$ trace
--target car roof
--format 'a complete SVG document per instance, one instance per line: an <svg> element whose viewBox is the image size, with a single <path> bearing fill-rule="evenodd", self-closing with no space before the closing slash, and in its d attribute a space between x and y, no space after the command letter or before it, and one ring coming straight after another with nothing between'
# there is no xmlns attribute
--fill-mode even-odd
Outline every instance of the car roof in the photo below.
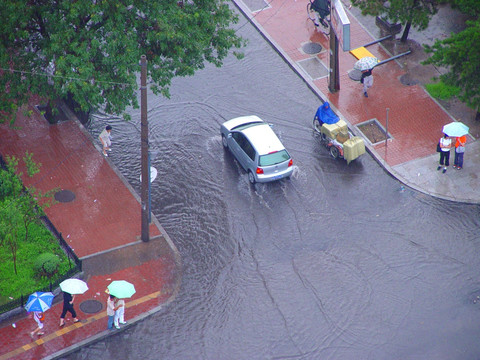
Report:
<svg viewBox="0 0 480 360"><path fill-rule="evenodd" d="M227 121L222 125L230 131L235 131L242 132L249 140L260 156L285 149L281 142L270 126L257 116L255 115L246 116L238 117Z"/></svg>
<svg viewBox="0 0 480 360"><path fill-rule="evenodd" d="M242 131L260 155L264 155L270 153L282 150L284 149L284 147L279 139L268 124L264 123L249 127L243 130Z"/></svg>

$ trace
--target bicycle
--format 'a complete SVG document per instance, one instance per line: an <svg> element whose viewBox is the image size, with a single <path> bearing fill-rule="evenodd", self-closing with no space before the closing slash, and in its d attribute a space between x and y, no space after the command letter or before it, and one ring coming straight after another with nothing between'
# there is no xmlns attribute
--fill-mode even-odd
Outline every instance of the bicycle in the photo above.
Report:
<svg viewBox="0 0 480 360"><path fill-rule="evenodd" d="M321 31L328 35L330 31L330 9L331 7L330 0L309 0L309 2L307 5L307 13L308 17L314 24L318 28L322 27Z"/></svg>

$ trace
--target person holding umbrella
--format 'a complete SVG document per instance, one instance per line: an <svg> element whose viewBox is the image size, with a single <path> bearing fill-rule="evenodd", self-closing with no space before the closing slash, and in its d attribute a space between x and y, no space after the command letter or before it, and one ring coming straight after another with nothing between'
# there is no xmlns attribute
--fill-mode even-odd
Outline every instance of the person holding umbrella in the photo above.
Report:
<svg viewBox="0 0 480 360"><path fill-rule="evenodd" d="M26 311L33 313L33 318L37 324L37 328L29 334L33 337L35 334L39 335L44 335L43 328L44 327L43 322L45 319L45 314L44 312L50 308L54 297L53 293L49 292L36 292L30 295L25 306Z"/></svg>
<svg viewBox="0 0 480 360"><path fill-rule="evenodd" d="M362 73L360 80L363 86L364 97L369 97L367 92L369 88L373 86L373 77L372 73L373 69L378 63L378 59L375 57L368 56L360 59L354 64L354 69L361 71Z"/></svg>
<svg viewBox="0 0 480 360"><path fill-rule="evenodd" d="M466 136L464 135L460 137L457 137L456 136L454 166L453 164L454 169L459 170L461 170L463 166L463 159L465 150Z"/></svg>
<svg viewBox="0 0 480 360"><path fill-rule="evenodd" d="M368 89L372 87L373 85L373 79L372 70L374 69L368 69L363 71L362 72L361 78L360 80L363 85L363 90L365 98L366 97L368 97L368 92L367 94Z"/></svg>
<svg viewBox="0 0 480 360"><path fill-rule="evenodd" d="M65 325L65 318L67 311L68 313L69 311L72 316L74 324L75 323L80 321L77 317L76 311L75 311L74 307L74 303L75 295L73 295L69 293L64 291L63 294L63 309L60 318L60 324L59 326L61 327Z"/></svg>
<svg viewBox="0 0 480 360"><path fill-rule="evenodd" d="M30 334L32 338L36 333L39 336L46 334L42 331L44 326L43 322L45 319L45 313L44 313L40 311L34 311L33 314L33 318L37 324L37 328L32 332Z"/></svg>
<svg viewBox="0 0 480 360"><path fill-rule="evenodd" d="M114 295L110 294L109 295L107 301L107 314L108 318L107 329L110 330L114 330L113 325L114 325L114 321L115 313L117 309L115 306L116 297Z"/></svg>
<svg viewBox="0 0 480 360"><path fill-rule="evenodd" d="M455 121L444 126L443 129L444 134L448 135L448 136L456 138L455 149L455 153L454 168L458 170L462 169L463 165L463 154L465 150L466 136L469 131L469 127L462 123L463 122Z"/></svg>
<svg viewBox="0 0 480 360"><path fill-rule="evenodd" d="M65 316L68 311L71 314L75 323L80 321L77 317L74 307L75 294L81 294L85 293L88 289L87 284L83 281L79 279L71 278L64 281L60 283L60 287L63 292L63 308L62 313L60 319L60 327L65 326Z"/></svg>

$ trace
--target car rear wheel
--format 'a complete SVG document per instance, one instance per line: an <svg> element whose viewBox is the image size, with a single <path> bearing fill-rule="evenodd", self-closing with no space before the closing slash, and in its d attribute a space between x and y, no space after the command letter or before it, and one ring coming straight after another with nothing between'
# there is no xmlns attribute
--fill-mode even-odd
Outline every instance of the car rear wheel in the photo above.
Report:
<svg viewBox="0 0 480 360"><path fill-rule="evenodd" d="M339 157L339 151L337 147L335 146L331 146L330 149L330 153L333 158L336 159Z"/></svg>
<svg viewBox="0 0 480 360"><path fill-rule="evenodd" d="M318 119L315 118L313 121L313 127L314 129L317 133L321 133L321 125Z"/></svg>
<svg viewBox="0 0 480 360"><path fill-rule="evenodd" d="M223 148L228 148L228 145L226 137L222 134L222 145L225 147Z"/></svg>
<svg viewBox="0 0 480 360"><path fill-rule="evenodd" d="M248 171L248 177L249 181L251 184L255 184L256 180L255 182L255 177L253 173L251 172L253 171Z"/></svg>

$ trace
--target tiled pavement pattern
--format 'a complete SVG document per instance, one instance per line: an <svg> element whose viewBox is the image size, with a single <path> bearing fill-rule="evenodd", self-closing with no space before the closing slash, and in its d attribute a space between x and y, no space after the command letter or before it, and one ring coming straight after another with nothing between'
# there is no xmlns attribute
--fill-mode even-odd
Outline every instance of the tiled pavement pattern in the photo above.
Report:
<svg viewBox="0 0 480 360"><path fill-rule="evenodd" d="M104 304L106 300L105 287L113 280L124 279L136 284L137 293L127 303L126 317L129 322L141 318L173 297L178 288L179 262L175 247L156 221L151 225L151 236L158 236L147 245L138 242L140 223L140 206L136 196L94 145L98 139L92 139L78 123L72 120L49 126L34 110L30 119L20 114L14 130L0 124L0 154L21 157L28 150L42 166L41 172L32 179L24 178L25 183L45 191L55 187L72 191L76 197L73 202L56 204L45 212L78 255L85 258L84 269L90 290L76 298L76 309L83 322L73 325L70 319L65 328L58 328L61 303L57 303L47 313L44 337L33 339L28 335L35 327L34 320L26 317L8 319L0 324L0 359L28 359L51 358L53 354L95 337L107 336ZM354 126L375 118L386 127L386 109L390 108L388 130L392 138L386 150L384 144L368 146L371 153L386 169L410 187L438 197L465 202L480 203L480 188L478 172L480 165L480 142L469 139L464 169L460 172L450 171L443 175L435 170L439 157L434 151L443 126L453 120L419 85L407 86L400 84L399 78L404 72L397 62L393 61L374 69L375 81L367 99L363 97L360 84L349 78L348 71L353 68L355 58L348 52L340 52L340 91L332 95L328 90L328 77L312 79L300 68L299 61L315 57L328 68L328 38L316 30L306 15L306 2L298 0L272 1L263 11L253 12L240 0L234 1L321 98L328 101L355 131ZM374 40L359 24L354 17L350 16L352 49ZM84 300L100 300L103 305L102 311L93 315L82 313L79 306ZM302 46L310 42L321 44L323 49L319 54L309 55L302 51ZM391 56L379 44L367 48L382 61ZM264 2L247 0L260 8Z"/></svg>
<svg viewBox="0 0 480 360"><path fill-rule="evenodd" d="M33 116L27 117L20 111L14 129L5 124L0 125L0 152L4 157L8 155L22 158L26 151L34 154L33 159L41 164L41 171L32 178L24 178L25 184L46 191L56 187L60 190L67 189L74 193L76 199L65 203L59 202L46 209L47 215L79 257L83 259L84 278L89 286L89 291L75 298L75 308L82 323L73 324L71 318L63 329L59 327L59 319L62 308L61 296L55 299L55 305L46 312L45 335L32 339L29 333L37 327L34 320L24 315L3 321L0 325L0 359L40 359L95 336L102 336L106 332L106 287L111 281L123 279L135 284L136 292L132 298L127 300L126 319L130 322L160 307L174 296L178 286L179 262L175 247L155 218L150 227L151 242L145 243L140 242L141 216L140 204L127 183L114 170L108 161L94 145L98 141L90 136L77 121L71 120L51 125L34 110L34 99L28 109L33 110ZM83 313L80 306L86 300L98 300L102 306L101 312L92 314Z"/></svg>
<svg viewBox="0 0 480 360"><path fill-rule="evenodd" d="M401 59L390 61L375 68L373 72L374 78L373 87L368 91L369 97L364 97L362 84L351 79L348 75L357 59L349 52L339 51L340 92L332 93L328 90L328 75L314 79L302 67L302 61L315 58L321 61L322 65L318 64L317 68L329 68L329 37L317 29L307 17L306 0L271 1L262 11L253 11L248 7L251 0L234 0L238 7L266 37L278 51L306 81L322 100L328 101L340 116L346 120L352 130L358 135L362 135L356 126L376 118L385 130L387 123L387 107L388 109L388 131L390 139L385 147L385 141L371 145L366 140L370 153L393 175L405 184L419 191L450 200L474 203L480 203L480 159L478 155L480 146L474 137L468 136L464 167L460 173L452 169L445 175L435 170L438 164L438 155L435 151L437 142L442 135L442 126L455 120L419 85L403 85L399 78L406 73L401 67ZM358 48L375 40L345 8L350 20L351 49ZM366 48L381 61L392 57L379 42ZM303 51L304 44L314 43L322 45L320 53L311 55ZM312 118L316 110L312 108ZM453 165L453 150L451 156Z"/></svg>

